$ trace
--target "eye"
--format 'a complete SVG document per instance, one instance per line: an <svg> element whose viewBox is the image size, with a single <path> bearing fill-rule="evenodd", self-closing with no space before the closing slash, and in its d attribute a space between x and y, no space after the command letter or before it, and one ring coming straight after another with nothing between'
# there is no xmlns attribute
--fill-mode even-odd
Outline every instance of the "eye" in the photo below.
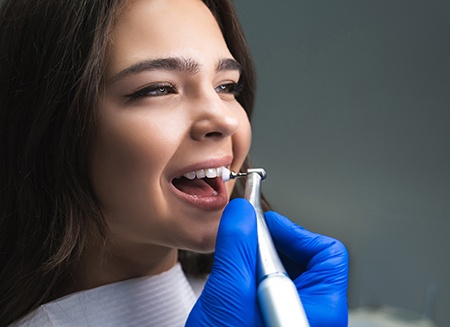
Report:
<svg viewBox="0 0 450 327"><path fill-rule="evenodd" d="M158 83L143 88L131 94L125 96L133 100L146 97L157 97L164 96L176 93L176 87L173 85L169 83Z"/></svg>
<svg viewBox="0 0 450 327"><path fill-rule="evenodd" d="M236 83L232 82L230 83L222 84L215 88L216 92L219 93L231 94L235 96L239 95L239 94L242 90L242 84L240 83Z"/></svg>

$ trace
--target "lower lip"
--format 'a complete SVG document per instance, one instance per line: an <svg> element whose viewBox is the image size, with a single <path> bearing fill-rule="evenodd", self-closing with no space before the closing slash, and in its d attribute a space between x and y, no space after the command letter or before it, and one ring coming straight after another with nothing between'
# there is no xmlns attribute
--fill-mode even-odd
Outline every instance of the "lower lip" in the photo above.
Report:
<svg viewBox="0 0 450 327"><path fill-rule="evenodd" d="M213 196L197 196L188 194L180 191L170 182L171 189L173 190L175 194L185 202L206 211L213 211L222 210L227 205L228 201L228 196L225 184L222 180L217 181L218 188L217 189L217 195Z"/></svg>

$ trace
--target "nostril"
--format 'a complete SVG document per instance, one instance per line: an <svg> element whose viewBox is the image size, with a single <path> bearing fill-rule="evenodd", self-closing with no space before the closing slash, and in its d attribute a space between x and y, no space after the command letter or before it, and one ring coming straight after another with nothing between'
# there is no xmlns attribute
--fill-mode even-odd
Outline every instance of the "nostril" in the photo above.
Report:
<svg viewBox="0 0 450 327"><path fill-rule="evenodd" d="M210 133L206 133L205 136L206 137L221 137L222 135L222 133L218 132L208 132Z"/></svg>

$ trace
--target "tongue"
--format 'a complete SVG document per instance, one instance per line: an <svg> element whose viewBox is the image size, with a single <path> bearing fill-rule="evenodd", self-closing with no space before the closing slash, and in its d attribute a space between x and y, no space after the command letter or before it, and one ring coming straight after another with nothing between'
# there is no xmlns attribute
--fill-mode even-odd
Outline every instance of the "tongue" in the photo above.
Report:
<svg viewBox="0 0 450 327"><path fill-rule="evenodd" d="M195 196L205 197L214 196L216 193L215 189L209 184L208 184L206 179L198 179L190 180L184 177L180 177L182 178L177 178L173 180L173 184L176 188L185 193Z"/></svg>

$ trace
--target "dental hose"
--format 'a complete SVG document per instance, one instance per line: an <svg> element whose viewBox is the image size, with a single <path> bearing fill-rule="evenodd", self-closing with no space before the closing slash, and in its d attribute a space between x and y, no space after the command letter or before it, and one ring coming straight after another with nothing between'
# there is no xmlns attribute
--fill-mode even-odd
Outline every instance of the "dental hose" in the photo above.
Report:
<svg viewBox="0 0 450 327"><path fill-rule="evenodd" d="M261 205L261 183L266 177L266 173L264 169L260 168L248 169L246 173L241 172L237 173L223 168L222 177L224 181L241 177L247 177L245 188L244 196L253 206L255 210L257 218L258 249L257 262L257 280L258 284L257 295L260 308L266 327L310 327L295 285L288 275L278 255L268 228Z"/></svg>

